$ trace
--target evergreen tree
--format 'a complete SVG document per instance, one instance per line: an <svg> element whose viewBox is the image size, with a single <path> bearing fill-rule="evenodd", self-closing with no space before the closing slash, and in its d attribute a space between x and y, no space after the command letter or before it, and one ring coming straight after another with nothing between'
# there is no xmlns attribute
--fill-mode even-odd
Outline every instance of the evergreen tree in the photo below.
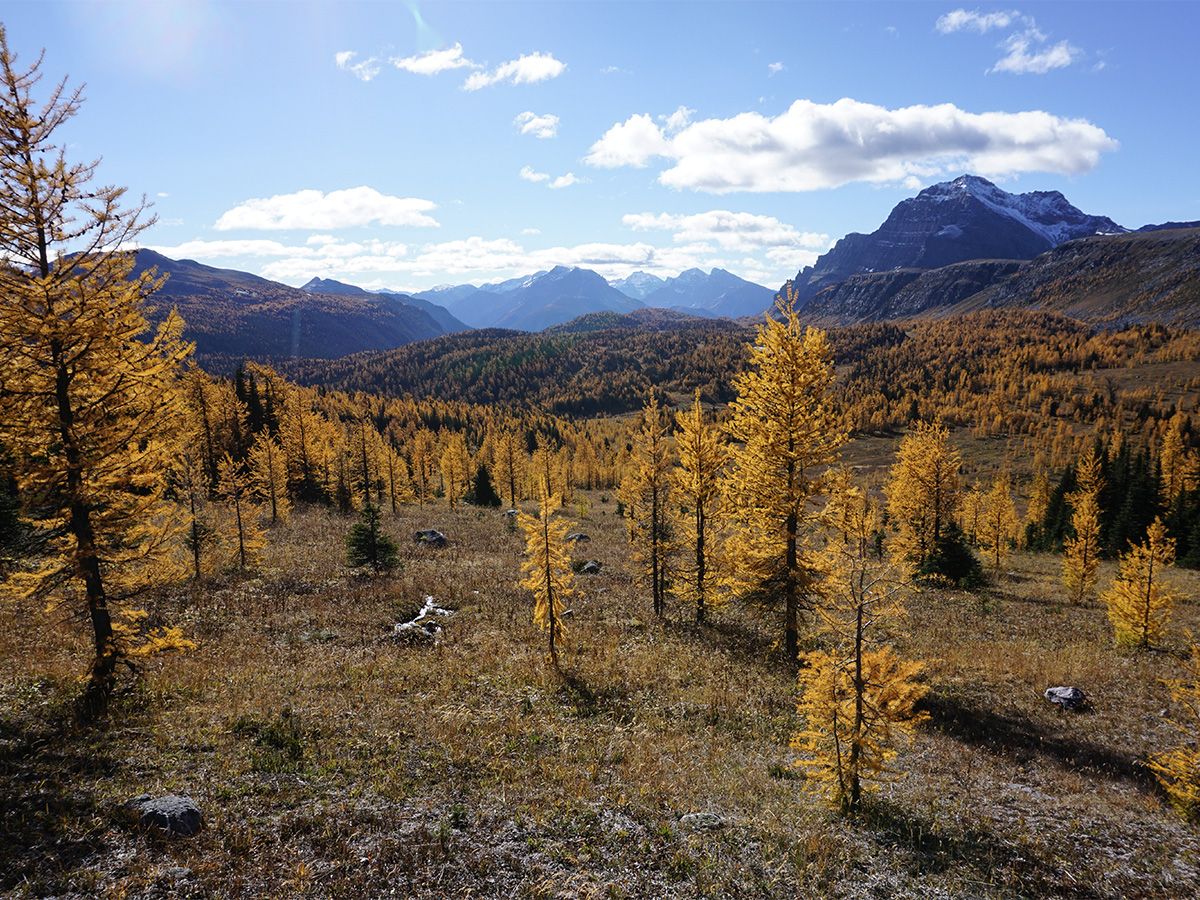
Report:
<svg viewBox="0 0 1200 900"><path fill-rule="evenodd" d="M831 406L829 393L834 377L831 348L823 331L802 326L791 294L777 305L778 318L768 318L749 348L749 368L734 379L736 398L729 407L728 432L734 443L723 489L728 500L735 531L729 553L733 583L745 595L784 600L784 647L788 660L796 660L799 648L799 612L808 605L816 586L816 572L804 549L804 534L817 512L810 507L822 488L824 468L834 461L846 436Z"/></svg>
<svg viewBox="0 0 1200 900"><path fill-rule="evenodd" d="M168 565L183 522L165 496L167 474L176 442L181 408L178 373L191 348L181 341L182 321L171 312L153 334L148 334L146 300L162 283L151 271L133 275L134 255L123 251L149 223L141 206L122 208L124 189L91 184L97 165L67 162L59 130L80 110L81 93L60 82L40 106L33 98L41 61L21 70L0 28L0 257L0 442L12 453L18 485L45 549L44 564L10 579L11 588L59 603L71 598L92 628L93 661L79 711L89 719L104 713L114 687L119 660L188 644L174 628L138 637L144 615L122 604L149 584L175 574Z"/></svg>
<svg viewBox="0 0 1200 900"><path fill-rule="evenodd" d="M481 461L477 469L467 501L477 506L490 507L498 507L502 505L502 501L494 488L488 467Z"/></svg>
<svg viewBox="0 0 1200 900"><path fill-rule="evenodd" d="M347 564L353 568L368 567L376 574L394 569L399 565L398 545L381 529L379 509L369 502L363 505L359 513L359 521L352 525L347 536Z"/></svg>

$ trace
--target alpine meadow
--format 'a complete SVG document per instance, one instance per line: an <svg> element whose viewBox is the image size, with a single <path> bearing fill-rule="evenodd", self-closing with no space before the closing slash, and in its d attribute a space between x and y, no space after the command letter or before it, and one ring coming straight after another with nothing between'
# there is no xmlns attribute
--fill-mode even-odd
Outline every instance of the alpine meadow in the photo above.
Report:
<svg viewBox="0 0 1200 900"><path fill-rule="evenodd" d="M963 8L916 2L405 0L0 2L0 896L19 898L1188 898L1200 896L1200 170L1195 167L1198 5L1190 1Z"/></svg>

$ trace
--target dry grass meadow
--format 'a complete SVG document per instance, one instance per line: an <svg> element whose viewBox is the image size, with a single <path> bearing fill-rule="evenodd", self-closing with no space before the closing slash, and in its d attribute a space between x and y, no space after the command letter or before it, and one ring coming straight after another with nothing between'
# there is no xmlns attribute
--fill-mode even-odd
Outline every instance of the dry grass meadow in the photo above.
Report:
<svg viewBox="0 0 1200 900"><path fill-rule="evenodd" d="M701 629L680 609L659 623L626 568L627 547L612 499L595 493L566 511L593 539L578 551L605 564L600 576L579 576L561 679L545 662L544 636L530 625L530 600L515 588L521 539L495 511L406 508L386 525L401 541L405 568L392 578L361 579L342 563L346 518L305 510L275 533L261 572L152 598L152 616L183 625L199 649L157 661L123 694L109 726L91 734L71 729L67 710L86 656L83 628L18 603L0 603L0 892L19 897L1188 897L1200 895L1200 836L1173 816L1140 760L1173 742L1162 678L1179 672L1182 636L1169 651L1130 656L1113 650L1103 610L1060 605L1057 557L1017 555L993 588L977 594L931 591L912 598L901 650L929 660L929 721L898 760L908 776L882 787L860 821L838 818L807 793L791 764L788 738L796 727L794 678L775 646L775 613L726 607ZM133 829L118 808L133 794L187 793L202 805L207 827L193 839L169 839ZM393 641L390 626L414 614L428 594L454 611L437 643L426 646ZM1095 700L1090 714L1062 715L1040 697L1053 684L1081 685ZM422 550L406 540L423 527L440 527L453 541L445 550ZM718 813L724 827L692 831L680 818L693 811ZM1178 610L1174 633L1200 626L1200 609L1189 602ZM1172 573L1188 598L1196 594L1197 576Z"/></svg>

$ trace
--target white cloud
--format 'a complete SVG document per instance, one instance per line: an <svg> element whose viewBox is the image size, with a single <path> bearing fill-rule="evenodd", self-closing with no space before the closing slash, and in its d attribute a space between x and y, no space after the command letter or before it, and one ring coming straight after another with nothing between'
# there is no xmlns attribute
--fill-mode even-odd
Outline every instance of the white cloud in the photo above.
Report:
<svg viewBox="0 0 1200 900"><path fill-rule="evenodd" d="M452 47L429 51L407 57L392 57L388 60L395 68L415 74L429 76L461 68L478 68L476 64L464 56L461 44L456 42Z"/></svg>
<svg viewBox="0 0 1200 900"><path fill-rule="evenodd" d="M1080 58L1082 52L1065 40L1053 45L1029 52L1031 47L1042 44L1046 39L1045 35L1034 29L1010 35L1001 46L1008 52L993 65L989 72L1006 72L1014 74L1044 74L1055 69L1067 67Z"/></svg>
<svg viewBox="0 0 1200 900"><path fill-rule="evenodd" d="M363 81L368 82L378 75L381 70L381 66L377 58L371 57L358 62L353 62L358 54L354 51L342 51L335 54L335 62L338 68L348 72Z"/></svg>
<svg viewBox="0 0 1200 900"><path fill-rule="evenodd" d="M464 90L473 91L492 85L506 82L513 84L531 84L559 77L567 66L549 53L535 52L501 64L489 72L476 72L470 75L463 85Z"/></svg>
<svg viewBox="0 0 1200 900"><path fill-rule="evenodd" d="M289 246L277 241L262 239L250 239L246 240L194 240L171 246L148 246L149 249L177 259L202 259L248 257L279 257L293 255L298 252L307 253L307 249Z"/></svg>
<svg viewBox="0 0 1200 900"><path fill-rule="evenodd" d="M521 234L524 236L536 236L541 234L541 229L534 227L530 227L522 229Z"/></svg>
<svg viewBox="0 0 1200 900"><path fill-rule="evenodd" d="M688 215L639 213L623 215L622 223L636 231L671 231L676 243L713 243L724 249L746 251L762 248L799 248L824 250L828 248L830 241L828 234L812 232L802 232L774 217L726 210L712 210L703 213Z"/></svg>
<svg viewBox="0 0 1200 900"><path fill-rule="evenodd" d="M160 191L156 193L156 197L161 198L167 198L171 195L167 192Z"/></svg>
<svg viewBox="0 0 1200 900"><path fill-rule="evenodd" d="M786 70L786 65L780 61L767 64L769 76L772 76Z"/></svg>
<svg viewBox="0 0 1200 900"><path fill-rule="evenodd" d="M514 124L519 130L521 134L530 134L539 139L547 139L554 138L557 134L557 129L560 121L558 116L551 114L538 115L531 111L526 111L517 115L514 119Z"/></svg>
<svg viewBox="0 0 1200 900"><path fill-rule="evenodd" d="M585 160L588 164L603 168L614 168L624 166L644 167L652 157L670 155L671 148L662 130L648 114L635 114L625 121L614 125L591 147Z"/></svg>
<svg viewBox="0 0 1200 900"><path fill-rule="evenodd" d="M1022 18L1018 11L1000 11L988 13L981 13L977 10L969 11L960 8L940 16L935 23L935 27L940 33L947 34L964 30L971 30L982 34L994 29L1003 29Z"/></svg>
<svg viewBox="0 0 1200 900"><path fill-rule="evenodd" d="M518 173L520 178L531 183L545 183L548 188L558 190L584 181L570 172L554 177L548 174L534 170L531 166L524 166Z"/></svg>
<svg viewBox="0 0 1200 900"><path fill-rule="evenodd" d="M692 123L674 135L668 135L647 115L641 113L611 127L591 148L584 161L597 167L644 166L657 157L670 162L657 181L669 187L715 193L819 190L856 182L899 183L911 176L922 178L966 170L994 178L1032 171L1077 174L1097 166L1101 153L1116 149L1117 142L1088 120L1062 118L1043 111L970 113L950 104L891 109L846 98L827 105L798 99L783 114L772 117L753 112Z"/></svg>
<svg viewBox="0 0 1200 900"><path fill-rule="evenodd" d="M673 113L665 116L658 116L659 120L663 122L667 133L675 133L690 124L692 117L696 111L684 105L680 105Z"/></svg>
<svg viewBox="0 0 1200 900"><path fill-rule="evenodd" d="M317 190L302 190L294 193L247 200L222 214L214 226L218 230L249 229L261 230L310 229L328 230L377 224L395 226L438 227L437 221L426 214L436 208L436 204L428 200L385 195L370 187L362 186L325 193Z"/></svg>
<svg viewBox="0 0 1200 900"><path fill-rule="evenodd" d="M524 180L535 183L547 182L551 176L545 173L538 172L528 165L522 167L518 174Z"/></svg>

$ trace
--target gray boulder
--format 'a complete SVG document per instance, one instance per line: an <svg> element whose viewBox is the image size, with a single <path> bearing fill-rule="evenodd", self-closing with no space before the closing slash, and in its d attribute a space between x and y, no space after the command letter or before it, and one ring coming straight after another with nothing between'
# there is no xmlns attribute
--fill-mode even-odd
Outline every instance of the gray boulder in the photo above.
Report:
<svg viewBox="0 0 1200 900"><path fill-rule="evenodd" d="M595 560L588 560L580 569L581 574L595 575L599 574L602 568L600 563Z"/></svg>
<svg viewBox="0 0 1200 900"><path fill-rule="evenodd" d="M565 536L565 541L572 543L590 542L590 536L584 533L575 532L577 533L570 533Z"/></svg>
<svg viewBox="0 0 1200 900"><path fill-rule="evenodd" d="M173 836L192 836L200 830L204 822L200 809L189 797L180 795L169 795L153 798L146 793L133 798L125 803L125 808L143 829L158 828Z"/></svg>
<svg viewBox="0 0 1200 900"><path fill-rule="evenodd" d="M426 546L443 547L447 545L448 541L444 534L434 529L421 530L414 534L414 541L419 544Z"/></svg>
<svg viewBox="0 0 1200 900"><path fill-rule="evenodd" d="M1088 702L1085 694L1081 689L1071 686L1057 686L1048 688L1044 692L1045 699L1051 703L1057 705L1064 710L1071 711L1077 711L1087 706Z"/></svg>

